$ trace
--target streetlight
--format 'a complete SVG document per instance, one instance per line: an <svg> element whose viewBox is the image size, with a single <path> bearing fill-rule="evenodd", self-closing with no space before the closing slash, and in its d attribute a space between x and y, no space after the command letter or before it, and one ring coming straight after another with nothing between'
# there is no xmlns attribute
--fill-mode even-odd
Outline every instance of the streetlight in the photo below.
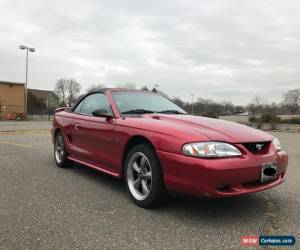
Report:
<svg viewBox="0 0 300 250"><path fill-rule="evenodd" d="M27 107L28 97L27 99L28 95L27 87L28 77L28 52L35 52L36 50L37 49L33 48L23 45L21 45L18 47L22 50L25 50L26 48L26 70L25 87L25 113L27 118L27 110L28 112L27 108L29 107Z"/></svg>
<svg viewBox="0 0 300 250"><path fill-rule="evenodd" d="M192 111L191 112L193 116L194 113L193 100L194 94L191 94L192 98L192 102L191 105Z"/></svg>

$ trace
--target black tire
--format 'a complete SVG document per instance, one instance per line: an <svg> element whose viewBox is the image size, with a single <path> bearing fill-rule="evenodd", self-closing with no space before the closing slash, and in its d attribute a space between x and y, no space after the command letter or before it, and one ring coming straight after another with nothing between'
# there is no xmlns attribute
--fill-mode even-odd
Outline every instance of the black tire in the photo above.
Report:
<svg viewBox="0 0 300 250"><path fill-rule="evenodd" d="M144 208L151 208L160 205L165 201L168 196L164 184L163 175L160 163L152 146L145 144L140 144L133 147L128 154L126 159L124 171L125 181L127 191L132 201L137 205ZM138 168L140 172L136 171L136 167L133 167L134 163L138 164L139 158L137 157L141 157L140 162L141 166ZM144 189L143 185L146 185L146 195L143 194ZM138 182L139 177L141 183L136 185L134 184ZM143 162L144 160L144 169L142 169ZM150 180L150 176L149 172L151 172L151 182ZM149 191L147 194L147 187ZM144 177L142 172L144 172Z"/></svg>
<svg viewBox="0 0 300 250"><path fill-rule="evenodd" d="M55 136L54 145L54 158L57 166L61 168L66 168L71 166L72 164L72 163L68 158L68 154L65 144L64 138L61 132L59 131L58 131Z"/></svg>

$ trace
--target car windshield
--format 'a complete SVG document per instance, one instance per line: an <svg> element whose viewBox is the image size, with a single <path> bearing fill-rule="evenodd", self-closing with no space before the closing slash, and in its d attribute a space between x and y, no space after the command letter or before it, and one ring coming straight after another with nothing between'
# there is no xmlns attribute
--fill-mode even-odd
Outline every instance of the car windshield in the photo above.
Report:
<svg viewBox="0 0 300 250"><path fill-rule="evenodd" d="M137 114L156 113L179 114L187 114L185 111L166 98L162 96L155 94L143 92L125 91L120 92L114 92L112 93L114 100L118 106L119 110L122 114Z"/></svg>

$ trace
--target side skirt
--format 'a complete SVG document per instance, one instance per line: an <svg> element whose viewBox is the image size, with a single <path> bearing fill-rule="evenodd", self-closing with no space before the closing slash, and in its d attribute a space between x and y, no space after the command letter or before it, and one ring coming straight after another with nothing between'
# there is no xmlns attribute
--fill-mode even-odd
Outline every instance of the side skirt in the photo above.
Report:
<svg viewBox="0 0 300 250"><path fill-rule="evenodd" d="M84 165L88 167L105 173L110 175L114 177L121 178L120 174L113 172L102 167L96 166L94 164L88 163L86 162L73 157L69 156L68 159L77 163Z"/></svg>

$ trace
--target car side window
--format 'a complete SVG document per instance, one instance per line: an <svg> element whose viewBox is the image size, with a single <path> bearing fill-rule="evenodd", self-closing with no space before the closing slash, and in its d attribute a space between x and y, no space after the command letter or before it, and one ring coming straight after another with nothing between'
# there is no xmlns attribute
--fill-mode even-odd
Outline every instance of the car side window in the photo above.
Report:
<svg viewBox="0 0 300 250"><path fill-rule="evenodd" d="M95 93L97 94L92 94L86 97L83 101L83 103L80 112L82 114L89 115L93 115L93 112L99 110L108 114L109 115L113 115L110 105L107 98L104 94L100 93ZM75 111L76 113L76 109L77 109L76 107ZM80 105L79 103L78 107Z"/></svg>
<svg viewBox="0 0 300 250"><path fill-rule="evenodd" d="M76 107L73 112L76 113L80 113L81 111L81 110L84 100L80 102Z"/></svg>

